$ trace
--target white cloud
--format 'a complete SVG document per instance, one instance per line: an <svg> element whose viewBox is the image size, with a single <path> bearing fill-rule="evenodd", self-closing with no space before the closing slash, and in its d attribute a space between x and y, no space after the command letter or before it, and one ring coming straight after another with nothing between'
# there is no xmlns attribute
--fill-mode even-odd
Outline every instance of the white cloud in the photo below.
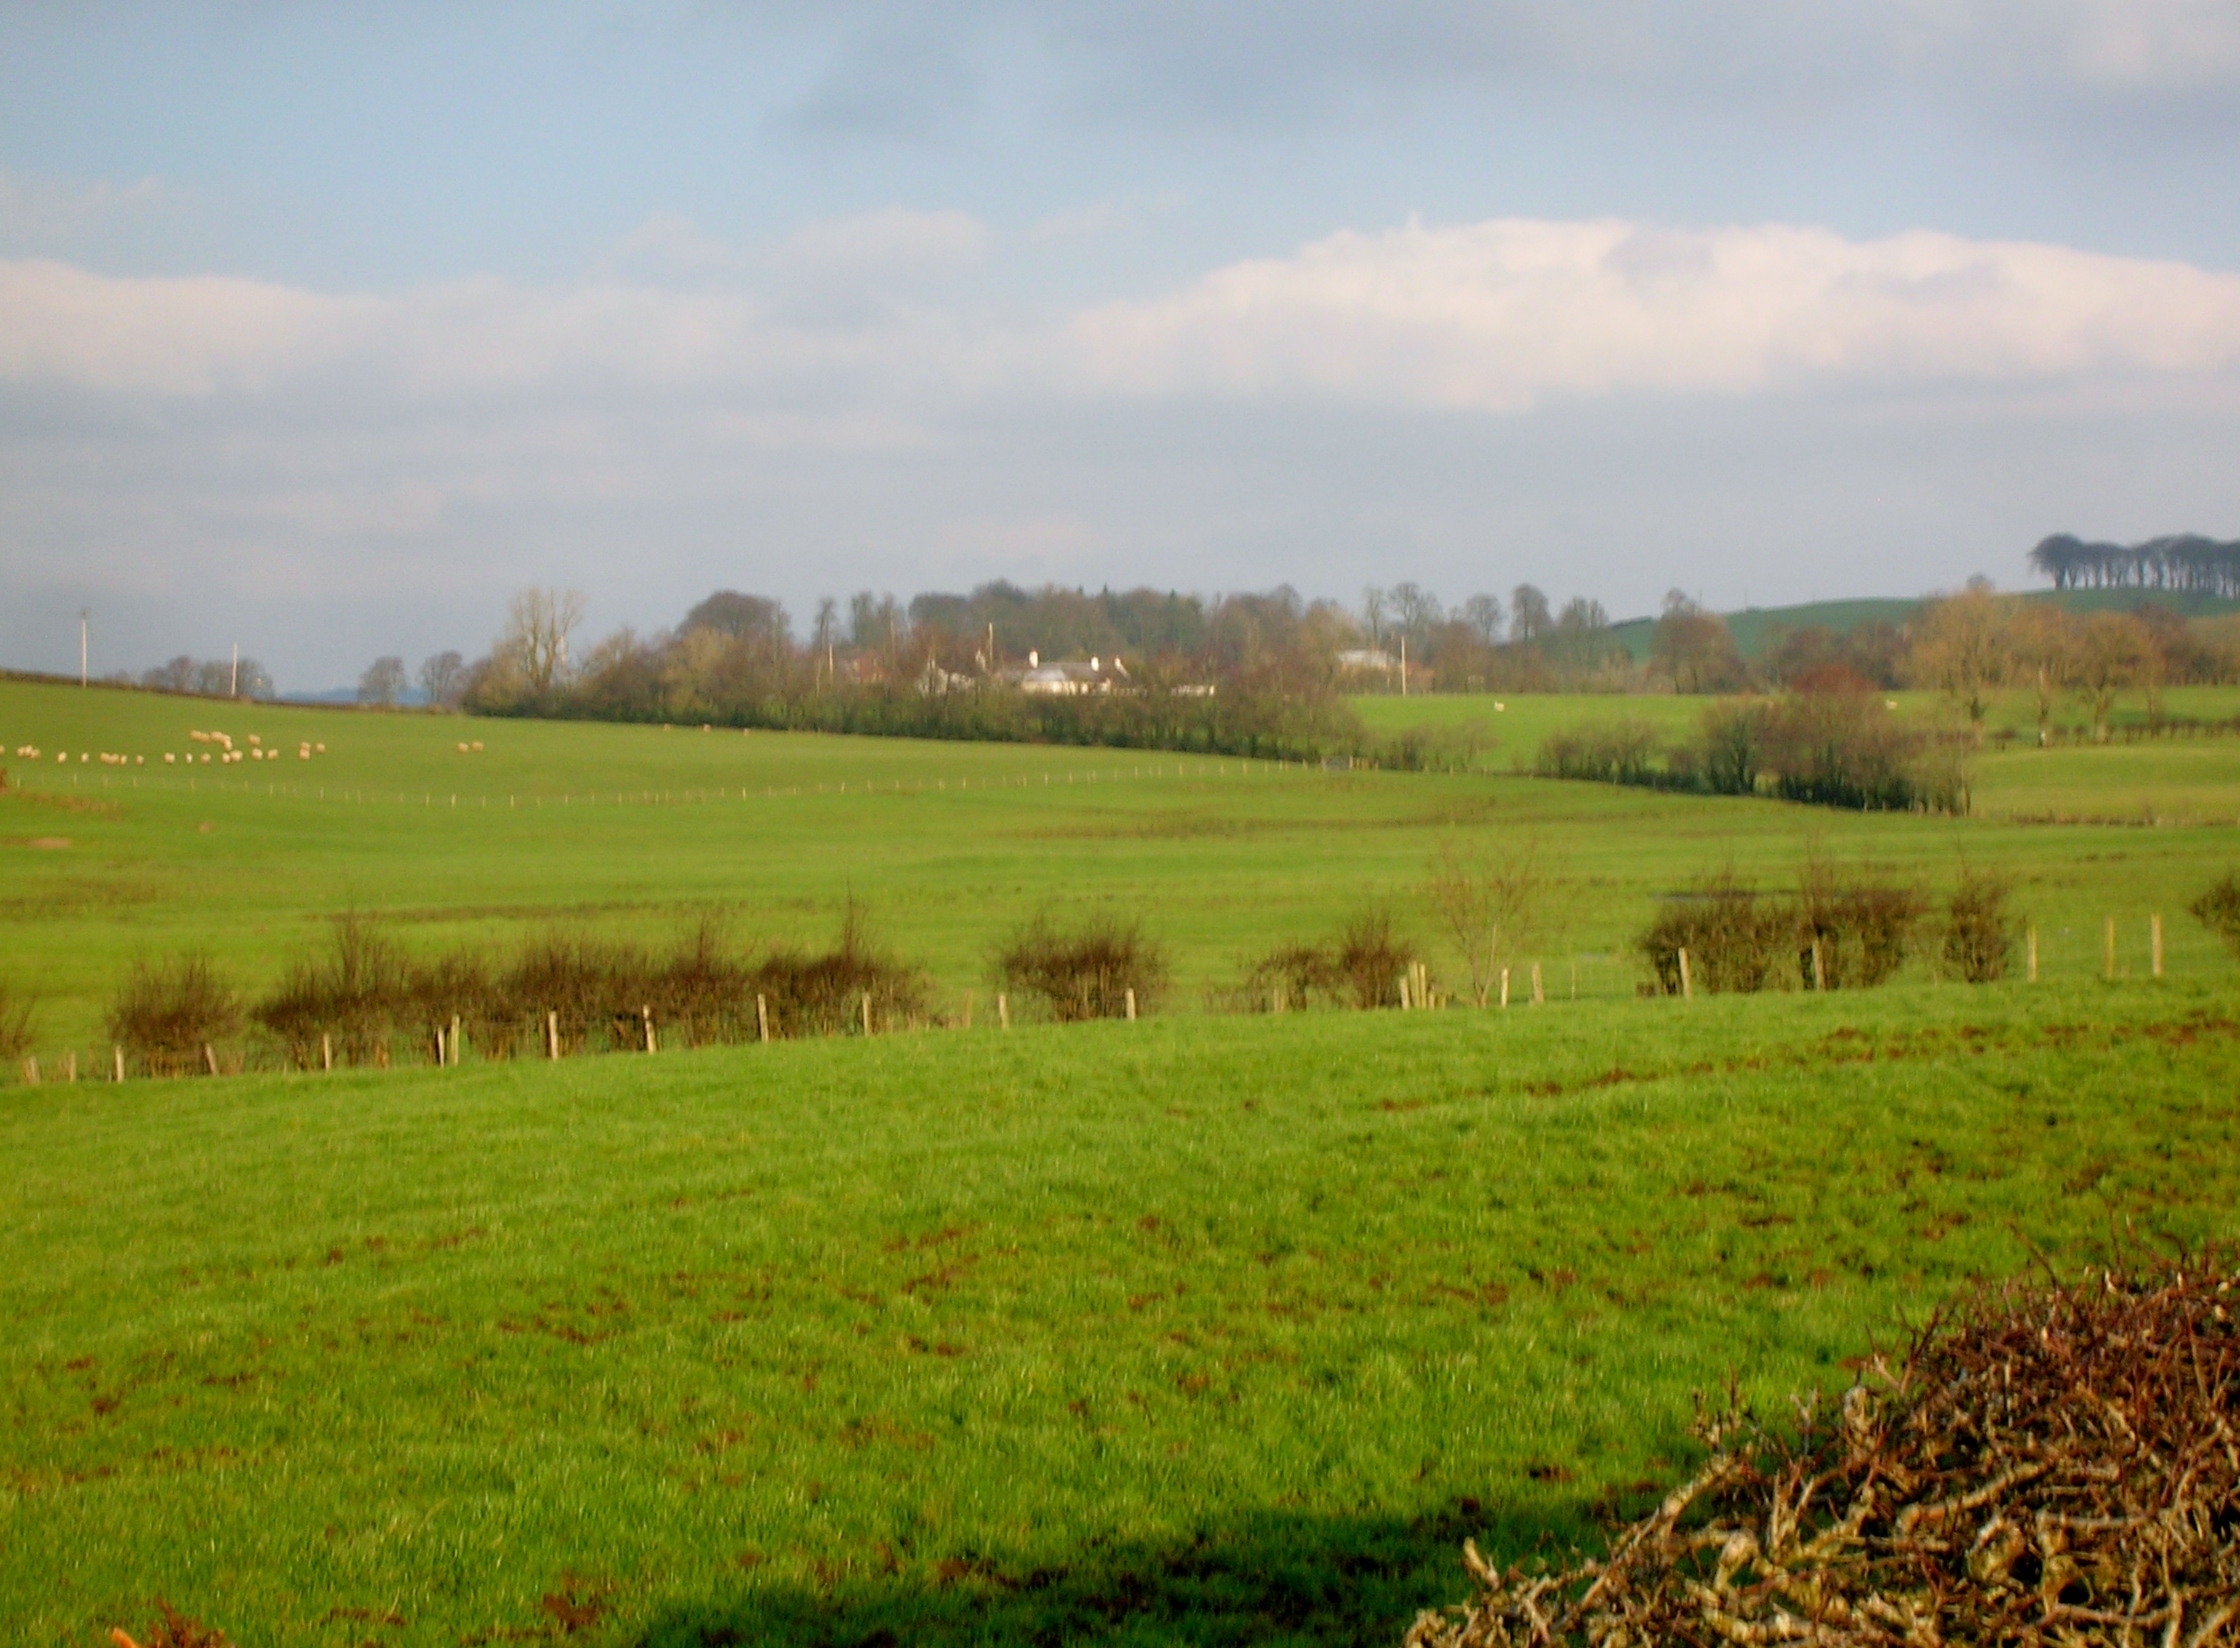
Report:
<svg viewBox="0 0 2240 1648"><path fill-rule="evenodd" d="M1862 243L1822 230L1781 226L1680 232L1615 221L1504 220L1465 226L1337 234L1284 259L1233 264L1164 299L1113 304L1077 318L1071 329L1089 382L1139 393L1305 394L1511 412L1547 399L1636 391L1737 392L1820 383L2016 383L2098 373L2214 373L2240 366L2240 278L2180 264L2111 257L2047 245L1975 241L1922 230Z"/></svg>
<svg viewBox="0 0 2240 1648"><path fill-rule="evenodd" d="M1345 401L1513 412L1553 399L1648 392L1733 394L1855 385L2025 386L2142 375L2214 376L2240 368L2240 277L2185 265L1917 231L1868 242L1790 225L1681 231L1620 221L1514 220L1333 235L1289 257L1231 264L1168 296L1104 305L1053 324L955 302L895 299L909 272L963 266L985 252L986 228L966 214L893 212L806 228L733 284L685 291L605 275L568 286L526 287L492 278L348 297L224 277L116 279L51 261L0 261L0 380L133 396L309 395L326 407L401 416L429 403L510 400L598 416L695 401L740 411L834 414L888 428L968 402L1173 395Z"/></svg>

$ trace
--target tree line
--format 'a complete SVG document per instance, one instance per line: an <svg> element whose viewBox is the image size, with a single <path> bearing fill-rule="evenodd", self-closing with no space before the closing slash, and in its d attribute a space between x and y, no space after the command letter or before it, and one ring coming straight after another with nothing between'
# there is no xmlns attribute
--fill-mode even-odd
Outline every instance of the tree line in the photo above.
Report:
<svg viewBox="0 0 2240 1648"><path fill-rule="evenodd" d="M2056 588L2131 588L2195 592L2225 597L2240 596L2240 540L2220 542L2194 533L2159 537L2131 546L2083 541L2072 535L2060 534L2043 539L2029 554L2032 567L2052 580Z"/></svg>

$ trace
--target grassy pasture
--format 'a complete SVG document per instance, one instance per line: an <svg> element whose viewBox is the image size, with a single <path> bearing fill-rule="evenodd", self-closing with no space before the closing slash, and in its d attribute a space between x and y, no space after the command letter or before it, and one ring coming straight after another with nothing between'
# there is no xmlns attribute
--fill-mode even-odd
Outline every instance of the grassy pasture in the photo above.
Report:
<svg viewBox="0 0 2240 1648"><path fill-rule="evenodd" d="M2040 925L2048 979L2094 974L2104 918L2119 919L2124 969L2144 971L2147 915L2163 912L2170 966L2179 977L2228 977L2230 964L2181 910L2239 855L2239 743L2224 740L1987 755L1975 820L1853 815L1763 801L1680 797L1479 774L1336 773L1100 750L362 714L0 682L0 748L36 743L47 760L6 759L14 787L0 798L0 980L36 998L41 1048L104 1059L101 1014L133 958L205 947L249 987L265 987L347 907L384 913L413 947L504 942L557 925L664 938L706 907L727 910L745 936L819 940L853 893L897 951L929 968L939 1001L955 1016L972 990L986 1009L988 953L1005 931L1037 911L1138 913L1174 953L1178 1012L1275 943L1319 935L1372 901L1390 902L1449 970L1416 894L1441 840L1540 841L1560 880L1542 952L1555 993L1625 998L1641 975L1627 948L1662 895L1723 864L1784 884L1810 846L1843 860L1870 854L1942 887L1963 859L2013 874L2022 908ZM214 726L291 751L278 761L164 769L161 752L194 750L186 731ZM2220 819L2190 828L2048 828L1996 816L2141 819ZM1526 719L1569 713L1562 701L1514 699L1510 713ZM122 769L74 759L106 750L152 760ZM303 737L329 746L309 763L291 753ZM1658 709L1674 699L1570 701Z"/></svg>
<svg viewBox="0 0 2240 1648"><path fill-rule="evenodd" d="M246 1644L1391 1642L1415 1607L1457 1594L1455 1546L1468 1533L1507 1556L1580 1536L1685 1465L1689 1393L1735 1374L1760 1403L1848 1378L1843 1361L1899 1335L1969 1278L2096 1252L2114 1226L2179 1237L2240 1234L2240 1024L2221 980L1556 1005L1537 1011L1192 1020L825 1042L535 1065L12 1090L0 1100L0 1312L11 1342L0 1385L0 1616L10 1643L88 1645L164 1596Z"/></svg>

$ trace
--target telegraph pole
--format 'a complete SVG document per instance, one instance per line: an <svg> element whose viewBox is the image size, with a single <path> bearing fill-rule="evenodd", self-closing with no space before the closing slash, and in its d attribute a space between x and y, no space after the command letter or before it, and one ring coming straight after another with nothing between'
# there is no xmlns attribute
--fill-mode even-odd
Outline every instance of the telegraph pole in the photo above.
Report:
<svg viewBox="0 0 2240 1648"><path fill-rule="evenodd" d="M229 678L229 697L238 697L239 645L236 641L232 647L232 659L231 672Z"/></svg>
<svg viewBox="0 0 2240 1648"><path fill-rule="evenodd" d="M89 629L90 609L81 609L81 660L80 683L82 688L88 685Z"/></svg>

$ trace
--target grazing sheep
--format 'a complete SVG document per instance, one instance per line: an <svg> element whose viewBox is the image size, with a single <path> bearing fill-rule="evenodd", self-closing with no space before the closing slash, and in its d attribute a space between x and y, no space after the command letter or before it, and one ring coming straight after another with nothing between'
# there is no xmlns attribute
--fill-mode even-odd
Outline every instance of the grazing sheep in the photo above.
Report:
<svg viewBox="0 0 2240 1648"><path fill-rule="evenodd" d="M166 752L163 757L165 764L174 764L176 760L176 756L172 753Z"/></svg>
<svg viewBox="0 0 2240 1648"><path fill-rule="evenodd" d="M472 750L479 753L483 751L484 745L482 741L477 740L472 743Z"/></svg>

